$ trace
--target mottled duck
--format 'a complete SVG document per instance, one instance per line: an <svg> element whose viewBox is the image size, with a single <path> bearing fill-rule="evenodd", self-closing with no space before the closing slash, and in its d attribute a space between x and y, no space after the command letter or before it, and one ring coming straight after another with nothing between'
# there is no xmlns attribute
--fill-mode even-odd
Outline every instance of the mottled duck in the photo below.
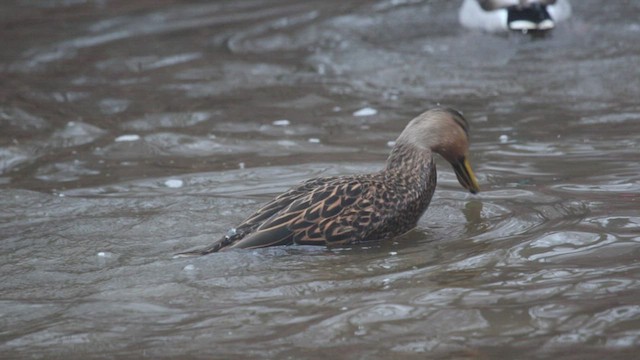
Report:
<svg viewBox="0 0 640 360"><path fill-rule="evenodd" d="M340 246L367 241L394 238L414 228L430 202L435 190L437 176L433 153L439 154L451 164L460 184L473 194L479 192L479 185L468 161L469 133L468 123L458 111L448 108L439 107L423 113L411 121L397 139L382 171L369 174L314 178L301 183L273 199L221 238L206 248L177 254L178 257L183 256L203 255L215 252L243 248L249 249L290 244Z"/></svg>

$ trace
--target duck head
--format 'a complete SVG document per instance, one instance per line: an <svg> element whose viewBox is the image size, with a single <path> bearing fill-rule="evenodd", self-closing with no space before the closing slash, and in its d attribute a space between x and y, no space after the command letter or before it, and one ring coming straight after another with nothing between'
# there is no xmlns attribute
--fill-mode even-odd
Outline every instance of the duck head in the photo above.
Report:
<svg viewBox="0 0 640 360"><path fill-rule="evenodd" d="M459 182L465 189L474 194L479 192L479 185L468 159L469 141L468 135L469 127L468 123L461 113L453 109L444 107L439 107L427 111L412 120L398 138L397 144L408 144L423 150L437 153L451 164Z"/></svg>

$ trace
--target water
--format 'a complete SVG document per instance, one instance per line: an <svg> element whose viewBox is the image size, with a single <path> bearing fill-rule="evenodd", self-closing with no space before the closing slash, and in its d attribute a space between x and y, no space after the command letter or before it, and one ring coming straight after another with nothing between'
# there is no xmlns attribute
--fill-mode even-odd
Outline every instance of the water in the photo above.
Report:
<svg viewBox="0 0 640 360"><path fill-rule="evenodd" d="M640 349L640 144L639 5L634 2L573 1L573 17L544 38L471 32L457 26L457 1L265 1L200 2L15 1L1 4L0 99L0 350L4 358L332 358L480 358L629 359ZM439 162L439 185L430 208L416 230L394 241L344 249L290 247L228 252L198 258L172 259L173 253L207 245L272 196L308 177L374 171L382 166L390 145L411 117L439 103L461 109L472 124L472 162L484 191L475 197L462 191L447 163Z"/></svg>

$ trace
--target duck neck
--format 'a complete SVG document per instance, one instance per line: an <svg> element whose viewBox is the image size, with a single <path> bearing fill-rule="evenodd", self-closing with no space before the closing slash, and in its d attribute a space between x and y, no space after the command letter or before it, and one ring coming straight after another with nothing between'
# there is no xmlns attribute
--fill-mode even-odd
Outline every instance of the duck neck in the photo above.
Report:
<svg viewBox="0 0 640 360"><path fill-rule="evenodd" d="M397 143L393 148L387 160L385 170L390 173L397 173L401 175L406 173L427 175L431 171L433 159L431 150L424 148L420 148L410 144Z"/></svg>
<svg viewBox="0 0 640 360"><path fill-rule="evenodd" d="M385 168L381 173L385 182L392 184L391 188L396 190L401 193L404 200L404 208L413 209L413 217L406 219L414 226L422 214L427 208L435 190L437 179L435 163L433 159L431 150L414 146L410 144L396 144L389 157Z"/></svg>

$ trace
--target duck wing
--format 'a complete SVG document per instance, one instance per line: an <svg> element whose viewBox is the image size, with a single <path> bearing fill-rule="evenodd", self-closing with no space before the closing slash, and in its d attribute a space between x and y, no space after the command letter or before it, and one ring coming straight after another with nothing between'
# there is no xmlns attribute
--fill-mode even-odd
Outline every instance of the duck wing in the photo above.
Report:
<svg viewBox="0 0 640 360"><path fill-rule="evenodd" d="M296 244L319 245L339 245L359 241L365 238L370 231L377 217L374 210L375 180L362 177L353 177L324 178L311 184L306 188L307 192L303 192L293 197L291 202L285 207L274 213L263 222L251 233L225 248L257 248L271 246ZM246 221L251 223L253 216ZM254 218L263 218L263 214ZM277 202L277 197L273 202ZM271 206L267 204L265 208Z"/></svg>
<svg viewBox="0 0 640 360"><path fill-rule="evenodd" d="M237 232L244 232L246 235L267 220L290 205L299 198L308 194L317 188L321 187L335 179L335 177L325 177L319 178L310 179L298 185L279 195L264 205L236 227Z"/></svg>
<svg viewBox="0 0 640 360"><path fill-rule="evenodd" d="M300 198L307 196L317 190L323 188L337 179L336 177L324 177L318 178L310 179L298 185L279 195L267 203L242 222L235 228L231 229L227 234L205 248L196 250L178 253L174 257L185 257L205 255L210 253L217 252L225 248L235 244L253 232L264 223L270 219L273 225L285 218L276 216L282 212ZM271 237L278 237L274 233ZM293 208L299 207L299 205Z"/></svg>

